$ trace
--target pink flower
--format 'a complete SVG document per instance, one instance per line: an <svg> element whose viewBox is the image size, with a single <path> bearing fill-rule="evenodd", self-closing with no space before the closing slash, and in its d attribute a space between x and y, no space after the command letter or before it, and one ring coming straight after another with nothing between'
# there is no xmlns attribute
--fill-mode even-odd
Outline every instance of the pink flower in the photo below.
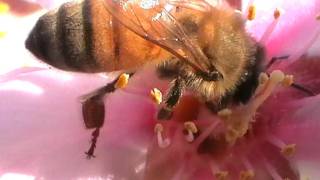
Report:
<svg viewBox="0 0 320 180"><path fill-rule="evenodd" d="M320 12L320 3L315 0L304 1L294 0L287 2L268 2L261 0L254 1L257 11L256 19L247 22L248 31L266 46L268 57L290 55L290 59L278 61L270 68L271 78L264 80L270 84L282 81L282 73L278 72L272 74L271 70L280 69L286 74L293 74L296 82L316 94L311 96L305 92L289 87L278 86L274 89L266 84L272 91L262 89L246 105L231 108L231 115L227 110L217 115L211 113L190 94L186 94L176 108L172 121L163 123L164 132L155 133L154 128L157 122L155 118L158 107L152 102L149 94L151 89L157 87L164 93L167 88L168 82L155 79L154 69L147 67L132 78L127 88L108 95L105 100L107 114L104 126L101 130L94 159L86 160L84 153L90 145L91 131L85 130L82 119L80 97L112 80L113 76L107 77L97 74L93 75L69 73L44 67L38 68L21 68L0 76L0 179L33 179L37 178L52 179L150 179L154 180L161 179L183 180L192 179L221 179L226 176L232 179L244 178L267 179L301 179L305 177L316 179L320 177L317 170L320 166L318 154L320 147L317 143L320 139L318 118L320 110L319 103L320 82L318 72L320 65L319 55L315 50L314 57L305 55L319 34L320 26L316 20L317 13ZM199 132L192 143L187 142L183 122L194 120ZM276 21L273 14L276 8L282 8L282 13ZM158 147L166 144L158 142L170 138L170 145L164 148ZM243 12L248 9L247 5L253 2L243 2ZM270 96L262 97L270 92ZM269 33L264 36L266 29Z"/></svg>

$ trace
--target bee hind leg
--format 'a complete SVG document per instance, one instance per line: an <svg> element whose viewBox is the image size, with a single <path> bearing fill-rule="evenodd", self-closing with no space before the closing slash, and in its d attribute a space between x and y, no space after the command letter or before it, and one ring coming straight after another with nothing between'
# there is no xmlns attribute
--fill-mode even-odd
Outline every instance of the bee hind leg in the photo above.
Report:
<svg viewBox="0 0 320 180"><path fill-rule="evenodd" d="M96 147L97 140L99 136L100 128L103 126L105 117L105 105L103 100L104 96L115 91L119 88L122 88L126 86L129 77L130 77L135 73L126 74L124 73L119 76L113 81L98 89L86 95L82 96L82 112L83 118L86 128L90 129L95 128L95 129L92 134L91 145L89 149L86 153L88 159L89 159L96 156L94 156L94 151Z"/></svg>

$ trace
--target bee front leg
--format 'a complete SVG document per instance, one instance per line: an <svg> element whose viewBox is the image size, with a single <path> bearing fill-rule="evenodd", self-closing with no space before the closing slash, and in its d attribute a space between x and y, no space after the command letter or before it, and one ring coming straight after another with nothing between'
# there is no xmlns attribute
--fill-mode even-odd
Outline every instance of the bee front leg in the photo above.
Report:
<svg viewBox="0 0 320 180"><path fill-rule="evenodd" d="M115 91L115 90L120 88L124 88L128 82L129 77L130 77L135 73L131 73L129 74L123 73L110 83L88 94L83 96L82 107L82 112L83 118L86 128L90 129L95 128L95 129L92 134L91 145L89 149L86 153L87 154L87 158L90 159L91 157L95 157L94 154L94 150L96 146L97 140L100 132L100 128L103 126L105 117L105 105L103 101L104 96Z"/></svg>
<svg viewBox="0 0 320 180"><path fill-rule="evenodd" d="M173 111L172 113L173 108L178 102L180 98L182 95L183 91L185 88L185 84L184 80L181 77L177 77L172 83L172 85L170 89L165 98L165 102L164 106L160 109L157 115L157 119L160 120L167 120L171 119L172 115Z"/></svg>

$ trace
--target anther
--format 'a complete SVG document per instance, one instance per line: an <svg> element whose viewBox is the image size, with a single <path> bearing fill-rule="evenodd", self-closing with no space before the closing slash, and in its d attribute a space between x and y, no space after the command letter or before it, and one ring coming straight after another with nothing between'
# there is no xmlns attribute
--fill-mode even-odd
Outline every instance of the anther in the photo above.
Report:
<svg viewBox="0 0 320 180"><path fill-rule="evenodd" d="M294 155L296 151L296 144L288 144L288 145L284 143L284 142L277 138L271 135L269 135L267 139L268 141L269 142L274 145L280 149L281 149L281 152L283 155L288 157Z"/></svg>
<svg viewBox="0 0 320 180"><path fill-rule="evenodd" d="M274 14L274 19L278 19L280 17L281 13L280 9L276 8L278 9L275 9Z"/></svg>
<svg viewBox="0 0 320 180"><path fill-rule="evenodd" d="M226 180L228 178L229 172L227 171L220 171L216 173L215 172L215 176L217 180Z"/></svg>
<svg viewBox="0 0 320 180"><path fill-rule="evenodd" d="M150 93L150 95L152 99L156 104L160 104L162 101L162 94L160 90L156 88L153 88Z"/></svg>
<svg viewBox="0 0 320 180"><path fill-rule="evenodd" d="M114 87L118 89L119 88L123 88L127 86L130 75L126 73L122 73L119 77L117 81L114 86Z"/></svg>
<svg viewBox="0 0 320 180"><path fill-rule="evenodd" d="M195 135L198 131L198 130L195 124L193 123L195 122L187 121L189 122L185 122L184 125L184 129L187 130L188 134L186 137L186 140L189 142L193 142L194 140L194 133Z"/></svg>
<svg viewBox="0 0 320 180"><path fill-rule="evenodd" d="M283 81L282 80L282 85L287 87L291 86L294 82L294 76L292 75L286 75Z"/></svg>
<svg viewBox="0 0 320 180"><path fill-rule="evenodd" d="M155 126L154 130L157 136L158 147L159 146L161 148L165 148L169 146L170 144L170 140L168 138L164 139L162 135L162 133L164 130L163 125L162 125L159 123L158 122Z"/></svg>
<svg viewBox="0 0 320 180"><path fill-rule="evenodd" d="M248 9L247 19L250 20L250 21L255 19L256 15L256 6L252 5L250 5Z"/></svg>
<svg viewBox="0 0 320 180"><path fill-rule="evenodd" d="M279 70L277 70L273 71L270 75L270 82L278 83L283 81L285 77L284 73L283 72Z"/></svg>
<svg viewBox="0 0 320 180"><path fill-rule="evenodd" d="M260 40L260 43L265 44L268 39L274 31L279 21L279 18L281 14L281 11L278 9L277 8L274 12L274 19L271 23L267 28L263 35L262 36Z"/></svg>
<svg viewBox="0 0 320 180"><path fill-rule="evenodd" d="M320 14L316 16L316 20L320 20Z"/></svg>
<svg viewBox="0 0 320 180"><path fill-rule="evenodd" d="M247 171L242 171L241 170L239 179L242 180L250 180L254 179L255 173L251 170L245 170Z"/></svg>
<svg viewBox="0 0 320 180"><path fill-rule="evenodd" d="M285 146L281 149L281 153L286 156L289 157L294 155L296 151L296 144L290 144Z"/></svg>

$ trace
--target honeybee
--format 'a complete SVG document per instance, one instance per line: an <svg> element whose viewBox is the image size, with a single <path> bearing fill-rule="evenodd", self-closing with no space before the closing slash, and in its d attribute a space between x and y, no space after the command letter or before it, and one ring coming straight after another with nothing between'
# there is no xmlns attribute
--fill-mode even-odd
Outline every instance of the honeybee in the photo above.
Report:
<svg viewBox="0 0 320 180"><path fill-rule="evenodd" d="M224 107L234 104L247 102L257 86L259 73L263 70L261 65L264 58L264 48L248 34L243 26L245 21L240 13L226 5L210 4L204 0L85 0L78 2L72 2L64 4L58 9L47 13L40 18L26 41L26 46L36 57L53 66L68 71L75 71L88 73L117 71L128 72L130 76L141 67L147 64L156 64L158 77L171 80L171 87L166 95L165 100L157 115L157 120L167 120L172 116L173 110L185 90L191 91L214 112ZM104 121L105 108L102 98L108 93L114 92L117 88L118 78L112 82L88 95L82 105L84 121L87 128L96 128L92 135L92 144L87 154L90 158L93 154L100 128Z"/></svg>

